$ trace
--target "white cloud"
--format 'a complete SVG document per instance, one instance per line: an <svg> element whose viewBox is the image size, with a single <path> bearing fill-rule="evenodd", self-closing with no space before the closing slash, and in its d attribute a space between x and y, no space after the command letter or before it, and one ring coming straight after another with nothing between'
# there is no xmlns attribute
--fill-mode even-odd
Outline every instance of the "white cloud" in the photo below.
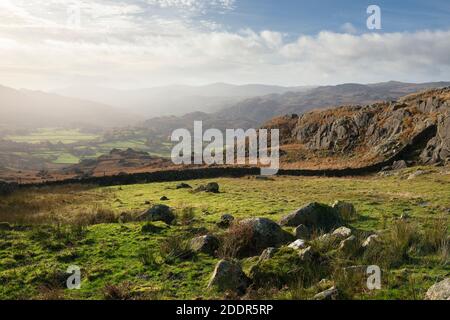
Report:
<svg viewBox="0 0 450 320"><path fill-rule="evenodd" d="M346 33L353 34L357 33L357 29L352 23L346 22L348 23L344 23L341 27L341 30Z"/></svg>
<svg viewBox="0 0 450 320"><path fill-rule="evenodd" d="M359 34L322 32L314 36L301 36L294 40L274 30L255 31L248 29L237 32L226 31L222 26L204 16L194 19L181 15L162 15L136 1L122 2L101 0L81 1L82 11L82 29L67 29L66 24L67 6L61 6L61 0L37 0L31 5L28 1L15 0L13 5L11 1L1 1L0 21L0 84L22 87L54 87L74 84L78 82L129 87L142 87L172 83L190 83L195 84L220 81L239 83L318 84L348 82L371 82L388 80L419 81L447 79L450 69L450 31L426 31L411 33L375 33ZM157 0L167 6L195 6L198 1L190 0ZM200 1L209 4L219 4L220 10L233 5L233 1ZM46 2L48 8L38 7L33 4Z"/></svg>

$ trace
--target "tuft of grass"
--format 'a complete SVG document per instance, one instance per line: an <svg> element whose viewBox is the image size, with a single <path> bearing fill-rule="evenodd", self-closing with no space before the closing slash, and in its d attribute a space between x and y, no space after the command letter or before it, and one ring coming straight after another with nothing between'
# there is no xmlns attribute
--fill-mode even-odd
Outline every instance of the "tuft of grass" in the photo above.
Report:
<svg viewBox="0 0 450 320"><path fill-rule="evenodd" d="M190 225L194 222L195 218L195 208L189 207L185 207L181 209L179 213L177 213L177 219L181 225L185 226L189 226Z"/></svg>
<svg viewBox="0 0 450 320"><path fill-rule="evenodd" d="M163 257L165 263L171 264L176 262L180 260L185 260L193 257L194 253L191 249L190 242L186 237L178 235L170 235L161 241L160 248L159 246L161 256Z"/></svg>

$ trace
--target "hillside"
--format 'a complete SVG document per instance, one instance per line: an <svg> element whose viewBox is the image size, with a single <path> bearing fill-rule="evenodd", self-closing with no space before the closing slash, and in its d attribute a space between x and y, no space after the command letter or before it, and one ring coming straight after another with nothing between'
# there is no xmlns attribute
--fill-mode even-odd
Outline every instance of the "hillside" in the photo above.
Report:
<svg viewBox="0 0 450 320"><path fill-rule="evenodd" d="M246 119L248 118L260 123L276 116L287 114L301 114L310 110L327 108L341 105L366 104L378 101L385 101L394 100L411 93L426 89L446 86L450 85L450 82L442 82L415 84L396 82L391 82L372 84L367 85L359 84L345 84L333 86L324 86L303 92L290 92L282 94L277 94L249 99L237 104L231 108L219 112L217 116L224 116L229 115L237 119L241 118Z"/></svg>
<svg viewBox="0 0 450 320"><path fill-rule="evenodd" d="M14 129L27 128L58 127L89 128L96 128L121 126L136 123L137 117L124 111L120 111L112 107L106 105L88 101L70 98L38 91L22 90L16 90L11 88L0 86L0 127L9 127Z"/></svg>
<svg viewBox="0 0 450 320"><path fill-rule="evenodd" d="M379 101L386 101L395 100L403 96L422 90L450 85L450 82L442 82L414 84L390 81L390 82L366 85L362 84L345 84L334 86L326 86L299 90L303 87L293 87L295 91L266 95L245 99L235 103L231 106L215 112L190 112L181 116L167 116L151 118L144 123L144 127L150 128L155 135L167 135L177 128L191 128L194 120L204 121L204 128L217 128L222 130L228 128L257 128L273 117L289 114L301 114L310 110L327 108L342 105L367 104ZM193 110L200 111L199 108Z"/></svg>
<svg viewBox="0 0 450 320"><path fill-rule="evenodd" d="M391 159L401 159L422 164L445 163L450 160L450 86L442 89L434 89L406 96L397 101L381 102L363 106L344 106L337 108L320 111L311 111L300 116L294 115L275 118L265 124L265 128L279 128L281 132L282 155L282 161L286 166L317 167L323 168L356 167L365 166Z"/></svg>

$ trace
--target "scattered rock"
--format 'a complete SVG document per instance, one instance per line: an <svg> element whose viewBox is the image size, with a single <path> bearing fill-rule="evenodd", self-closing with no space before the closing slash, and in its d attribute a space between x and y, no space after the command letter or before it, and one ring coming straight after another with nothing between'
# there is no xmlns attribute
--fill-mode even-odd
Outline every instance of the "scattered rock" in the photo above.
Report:
<svg viewBox="0 0 450 320"><path fill-rule="evenodd" d="M357 213L355 208L353 204L347 202L339 201L335 201L333 205L332 206L338 213L342 219L347 220L352 220L356 218L357 217Z"/></svg>
<svg viewBox="0 0 450 320"><path fill-rule="evenodd" d="M176 189L192 189L192 188L189 184L185 183L180 183L176 185Z"/></svg>
<svg viewBox="0 0 450 320"><path fill-rule="evenodd" d="M236 218L230 214L223 214L221 217L219 222L217 223L218 227L222 228L224 229L229 227L234 220Z"/></svg>
<svg viewBox="0 0 450 320"><path fill-rule="evenodd" d="M337 211L331 207L326 205L315 202L313 202L301 208L282 218L280 223L284 226L289 226L296 227L302 224L311 230L312 229L323 230L328 231L332 229L332 228L341 224L341 220L339 215Z"/></svg>
<svg viewBox="0 0 450 320"><path fill-rule="evenodd" d="M9 231L13 229L11 225L9 223L5 222L0 222L0 231Z"/></svg>
<svg viewBox="0 0 450 320"><path fill-rule="evenodd" d="M358 247L358 242L355 236L351 236L341 242L339 246L339 249L343 254L348 255L352 255L357 251Z"/></svg>
<svg viewBox="0 0 450 320"><path fill-rule="evenodd" d="M362 244L362 247L366 249L373 246L373 245L377 244L379 240L379 236L377 234L373 234L366 238Z"/></svg>
<svg viewBox="0 0 450 320"><path fill-rule="evenodd" d="M300 225L296 227L295 232L295 237L298 239L309 239L310 237L310 233L309 229L305 226L304 225Z"/></svg>
<svg viewBox="0 0 450 320"><path fill-rule="evenodd" d="M248 243L240 249L240 255L248 256L261 254L263 250L269 247L278 247L290 242L295 239L290 233L282 229L278 224L267 218L249 218L241 221L239 225L250 229Z"/></svg>
<svg viewBox="0 0 450 320"><path fill-rule="evenodd" d="M230 290L240 294L244 294L249 284L249 280L242 270L240 266L236 262L232 262L227 260L222 260L217 263L214 271L210 281L207 288L215 287L220 291L226 291Z"/></svg>
<svg viewBox="0 0 450 320"><path fill-rule="evenodd" d="M407 180L411 180L416 178L422 175L426 174L426 172L422 170L418 170L413 173L412 173L408 176Z"/></svg>
<svg viewBox="0 0 450 320"><path fill-rule="evenodd" d="M195 238L191 240L191 249L195 252L201 252L209 255L214 256L218 248L219 248L220 242L218 238L212 235L203 235L205 236L200 236Z"/></svg>
<svg viewBox="0 0 450 320"><path fill-rule="evenodd" d="M336 238L345 239L351 236L352 232L351 229L350 229L346 227L341 227L333 231L332 235L338 237Z"/></svg>
<svg viewBox="0 0 450 320"><path fill-rule="evenodd" d="M167 224L171 224L175 218L175 216L172 209L166 205L158 204L149 209L140 215L139 218L140 221L162 221L166 223Z"/></svg>
<svg viewBox="0 0 450 320"><path fill-rule="evenodd" d="M336 300L338 296L338 291L334 286L324 291L319 293L314 296L314 300Z"/></svg>
<svg viewBox="0 0 450 320"><path fill-rule="evenodd" d="M268 247L270 248L267 248L263 251L258 260L258 263L263 261L268 260L274 256L274 255L277 251L277 249L273 247Z"/></svg>
<svg viewBox="0 0 450 320"><path fill-rule="evenodd" d="M450 278L447 278L442 281L430 287L426 293L425 299L428 300L450 300Z"/></svg>
<svg viewBox="0 0 450 320"><path fill-rule="evenodd" d="M168 197L164 196L163 195L160 199L160 201L167 201L170 199Z"/></svg>
<svg viewBox="0 0 450 320"><path fill-rule="evenodd" d="M297 240L292 243L288 245L288 247L296 250L303 249L307 248L306 247L306 244L304 240L300 239Z"/></svg>
<svg viewBox="0 0 450 320"><path fill-rule="evenodd" d="M194 190L197 192L202 192L215 193L219 193L219 187L218 183L214 182L212 182L205 185L201 185L197 188Z"/></svg>
<svg viewBox="0 0 450 320"><path fill-rule="evenodd" d="M404 169L408 167L407 163L403 160L398 160L393 163L391 168L393 169L391 170L397 170Z"/></svg>

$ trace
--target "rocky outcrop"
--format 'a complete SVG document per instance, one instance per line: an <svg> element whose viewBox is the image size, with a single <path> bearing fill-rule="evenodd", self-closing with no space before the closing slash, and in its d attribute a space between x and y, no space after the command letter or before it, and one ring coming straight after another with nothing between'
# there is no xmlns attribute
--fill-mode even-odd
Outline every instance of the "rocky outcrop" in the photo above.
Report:
<svg viewBox="0 0 450 320"><path fill-rule="evenodd" d="M344 156L347 160L351 159L360 166L366 166L392 159L391 165L395 160L413 160L427 163L448 162L450 158L450 87L440 89L435 89L407 96L396 101L375 103L370 105L360 106L344 106L332 109L308 112L296 118L284 117L275 118L267 123L264 127L271 128L279 128L281 135L281 148L286 145L298 144L304 158L338 158ZM286 157L286 161L291 161L296 157L291 155ZM406 162L398 162L396 166L405 167Z"/></svg>
<svg viewBox="0 0 450 320"><path fill-rule="evenodd" d="M438 116L437 125L437 132L436 136L431 139L428 143L423 151L420 156L421 161L425 164L435 163L439 162L443 162L448 163L450 158L450 110L445 113Z"/></svg>

